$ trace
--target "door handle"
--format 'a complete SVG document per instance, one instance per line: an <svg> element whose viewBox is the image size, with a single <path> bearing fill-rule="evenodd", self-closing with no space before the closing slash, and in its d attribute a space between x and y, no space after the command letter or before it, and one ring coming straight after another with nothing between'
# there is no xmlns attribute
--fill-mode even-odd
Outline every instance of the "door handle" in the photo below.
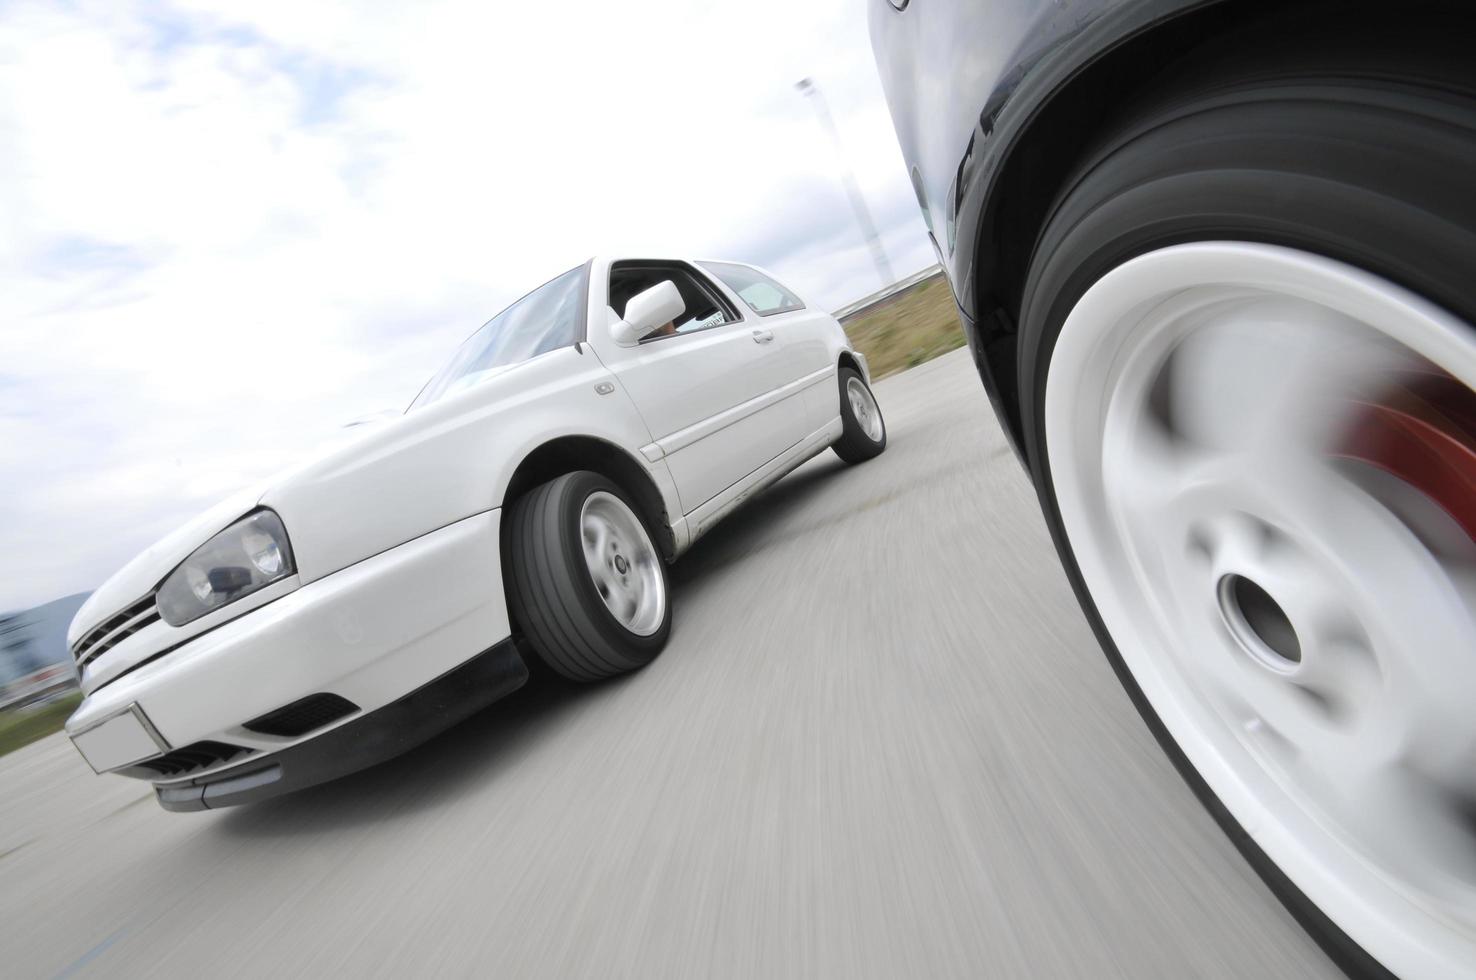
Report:
<svg viewBox="0 0 1476 980"><path fill-rule="evenodd" d="M757 329L752 332L753 340L757 343L762 344L766 344L772 341L774 336L772 330L762 329Z"/></svg>

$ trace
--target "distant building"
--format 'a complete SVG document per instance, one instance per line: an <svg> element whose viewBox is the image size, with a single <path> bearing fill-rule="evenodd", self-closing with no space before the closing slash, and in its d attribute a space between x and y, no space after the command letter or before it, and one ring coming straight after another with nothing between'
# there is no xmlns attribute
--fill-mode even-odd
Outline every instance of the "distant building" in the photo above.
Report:
<svg viewBox="0 0 1476 980"><path fill-rule="evenodd" d="M0 686L0 710L13 709L46 702L76 689L78 685L75 672L65 665L50 665Z"/></svg>
<svg viewBox="0 0 1476 980"><path fill-rule="evenodd" d="M66 644L66 633L72 619L86 598L87 594L77 594L22 611L0 614L0 686L56 665L64 665L72 672L72 659Z"/></svg>
<svg viewBox="0 0 1476 980"><path fill-rule="evenodd" d="M3 674L17 676L29 674L48 666L48 660L42 656L38 646L39 623L27 618L24 612L0 616L0 657L5 661Z"/></svg>

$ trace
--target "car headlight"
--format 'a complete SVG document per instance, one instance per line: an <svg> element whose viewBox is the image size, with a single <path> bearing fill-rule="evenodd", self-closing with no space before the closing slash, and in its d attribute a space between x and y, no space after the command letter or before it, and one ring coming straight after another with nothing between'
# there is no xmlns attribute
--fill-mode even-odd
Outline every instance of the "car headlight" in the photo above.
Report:
<svg viewBox="0 0 1476 980"><path fill-rule="evenodd" d="M171 626L180 626L295 573L295 563L285 529L279 517L271 510L260 510L244 518L217 534L194 552L165 578L158 590L156 599L161 618Z"/></svg>

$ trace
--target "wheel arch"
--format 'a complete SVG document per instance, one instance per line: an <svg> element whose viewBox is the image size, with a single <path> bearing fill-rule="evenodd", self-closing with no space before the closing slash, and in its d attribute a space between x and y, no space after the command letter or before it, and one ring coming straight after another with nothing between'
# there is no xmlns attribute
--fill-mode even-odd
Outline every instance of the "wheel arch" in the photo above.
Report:
<svg viewBox="0 0 1476 980"><path fill-rule="evenodd" d="M837 361L837 370L848 367L858 372L870 384L870 379L868 370L856 353L848 349L841 349Z"/></svg>
<svg viewBox="0 0 1476 980"><path fill-rule="evenodd" d="M1321 42L1320 32L1334 8L1322 0L1287 0L1278 4L1250 0L1211 0L1199 3L1170 0L1166 3L1146 2L1129 26L1099 22L1065 45L1058 56L1043 58L1037 72L1044 94L1031 95L1028 74L1013 99L986 107L981 122L984 145L974 187L967 187L968 156L960 167L959 252L968 251L967 271L958 287L964 312L972 319L970 340L977 367L994 390L1015 445L1024 446L1018 375L1021 355L1016 342L1024 291L1039 237L1074 172L1085 163L1127 111L1148 97L1170 91L1153 86L1166 67L1182 64L1197 51L1224 44L1228 33L1255 30L1274 20L1279 46ZM1389 27L1389 11L1369 2L1335 5L1341 32L1379 31ZM992 166L987 162L990 148L998 155ZM987 147L991 133L1001 146Z"/></svg>
<svg viewBox="0 0 1476 980"><path fill-rule="evenodd" d="M658 547L668 562L676 556L676 543L671 525L672 520L662 493L644 465L626 450L607 440L588 435L564 435L547 440L528 452L513 470L499 505L505 508L531 489L566 473L581 470L593 471L611 480L628 493L655 534Z"/></svg>

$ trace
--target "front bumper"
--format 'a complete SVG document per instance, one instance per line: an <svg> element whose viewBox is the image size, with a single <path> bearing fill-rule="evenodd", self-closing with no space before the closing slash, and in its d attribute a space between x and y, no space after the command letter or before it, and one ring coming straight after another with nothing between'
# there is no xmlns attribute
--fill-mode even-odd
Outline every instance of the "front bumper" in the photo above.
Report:
<svg viewBox="0 0 1476 980"><path fill-rule="evenodd" d="M241 752L189 771L151 776L114 751L99 768L152 778L161 789L189 785L224 772L244 773L305 742L321 739L414 693L472 660L510 632L501 581L498 536L499 511L493 510L452 524L305 585L201 635L91 692L67 723L67 731L82 748L89 732L126 713L144 718L163 757L204 744L241 748ZM250 730L245 724L316 693L347 699L358 711L331 724L290 737ZM99 754L94 737L88 747L95 761Z"/></svg>
<svg viewBox="0 0 1476 980"><path fill-rule="evenodd" d="M284 750L184 782L155 786L159 804L169 811L197 811L254 802L340 777L403 753L524 685L529 671L510 638L436 680L391 703Z"/></svg>

